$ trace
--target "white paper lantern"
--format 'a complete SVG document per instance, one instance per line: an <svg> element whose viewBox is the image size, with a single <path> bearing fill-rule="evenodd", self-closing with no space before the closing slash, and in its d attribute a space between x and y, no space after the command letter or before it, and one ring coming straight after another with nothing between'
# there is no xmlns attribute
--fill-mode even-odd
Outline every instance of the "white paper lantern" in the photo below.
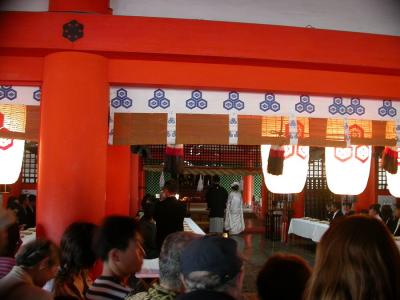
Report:
<svg viewBox="0 0 400 300"><path fill-rule="evenodd" d="M400 196L400 173L399 168L400 170L400 158L398 158L398 163L397 161L398 166L398 170L396 174L392 174L386 171L387 182L387 186L390 193L392 195L395 197L399 198ZM397 149L398 153L400 149L400 147L399 146Z"/></svg>
<svg viewBox="0 0 400 300"><path fill-rule="evenodd" d="M288 145L284 146L285 151L284 156L283 172L282 175L273 175L268 173L267 170L268 159L271 146L269 145L261 145L262 169L266 185L269 190L274 193L286 194L293 193L298 193L303 190L307 177L309 157L309 147L307 146Z"/></svg>
<svg viewBox="0 0 400 300"><path fill-rule="evenodd" d="M24 140L17 140L2 138L0 138L0 184L12 184L18 180L21 169L25 143Z"/></svg>
<svg viewBox="0 0 400 300"><path fill-rule="evenodd" d="M364 145L354 145L345 148L331 147L326 147L325 152L326 174L328 187L333 193L341 195L357 195L363 192L366 188L370 172L371 156L372 147Z"/></svg>

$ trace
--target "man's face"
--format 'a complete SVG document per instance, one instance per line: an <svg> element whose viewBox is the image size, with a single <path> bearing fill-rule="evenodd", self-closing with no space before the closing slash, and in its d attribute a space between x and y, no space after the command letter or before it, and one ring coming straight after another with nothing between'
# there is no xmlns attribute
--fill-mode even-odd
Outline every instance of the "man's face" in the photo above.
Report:
<svg viewBox="0 0 400 300"><path fill-rule="evenodd" d="M376 214L375 210L371 209L369 209L369 215L372 216L376 216Z"/></svg>
<svg viewBox="0 0 400 300"><path fill-rule="evenodd" d="M141 235L137 233L135 236L135 238L130 240L127 248L123 251L119 249L119 259L116 263L120 273L126 276L136 272L140 271L143 262L144 252L142 245L143 241Z"/></svg>

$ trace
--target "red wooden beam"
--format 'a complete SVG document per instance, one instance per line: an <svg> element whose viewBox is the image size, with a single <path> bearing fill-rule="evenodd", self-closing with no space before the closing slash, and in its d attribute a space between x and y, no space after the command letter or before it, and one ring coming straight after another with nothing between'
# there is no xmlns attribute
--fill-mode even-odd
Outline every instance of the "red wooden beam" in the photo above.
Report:
<svg viewBox="0 0 400 300"><path fill-rule="evenodd" d="M113 57L153 59L157 58L178 60L222 62L246 64L331 70L388 74L400 74L400 37L283 26L177 19L134 17L64 13L39 13L1 12L0 17L0 36L4 37L0 46L0 53L15 53L15 49L26 49L43 55L53 51L74 50L100 53L106 56ZM62 25L73 19L84 24L84 37L73 43L62 37Z"/></svg>

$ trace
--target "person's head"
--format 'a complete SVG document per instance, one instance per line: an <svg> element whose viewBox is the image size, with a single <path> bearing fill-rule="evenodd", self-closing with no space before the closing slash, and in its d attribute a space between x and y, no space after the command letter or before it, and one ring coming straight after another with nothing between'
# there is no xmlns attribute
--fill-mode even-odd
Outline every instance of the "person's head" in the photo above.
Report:
<svg viewBox="0 0 400 300"><path fill-rule="evenodd" d="M393 216L393 211L391 206L389 205L383 205L381 209L382 220L383 219L384 221L388 221L387 220L392 218Z"/></svg>
<svg viewBox="0 0 400 300"><path fill-rule="evenodd" d="M12 224L16 222L16 218L15 214L12 210L6 209L0 206L0 252L6 244L7 240L7 227Z"/></svg>
<svg viewBox="0 0 400 300"><path fill-rule="evenodd" d="M16 256L16 265L22 268L30 274L35 285L39 286L43 286L46 282L55 277L59 266L59 252L57 246L52 242L48 240L39 240L32 241L22 246L18 252Z"/></svg>
<svg viewBox="0 0 400 300"><path fill-rule="evenodd" d="M166 198L167 197L175 196L176 193L177 195L178 190L178 186L176 181L172 179L171 179L164 183L164 185L163 190L162 190Z"/></svg>
<svg viewBox="0 0 400 300"><path fill-rule="evenodd" d="M237 182L233 182L231 185L231 189L234 191L239 191L239 186L241 185Z"/></svg>
<svg viewBox="0 0 400 300"><path fill-rule="evenodd" d="M139 226L136 220L132 218L124 216L110 216L105 218L99 229L94 241L94 248L98 257L104 262L104 266L115 276L120 278L124 278L140 270L143 262L144 251L142 247L142 238L139 231Z"/></svg>
<svg viewBox="0 0 400 300"><path fill-rule="evenodd" d="M61 255L61 270L60 275L71 277L83 270L87 270L93 267L96 260L96 256L92 248L93 239L98 226L92 223L80 222L75 222L68 226L62 236L60 245Z"/></svg>
<svg viewBox="0 0 400 300"><path fill-rule="evenodd" d="M260 271L257 278L257 287L259 298L262 300L277 300L281 299L290 300L301 300L308 280L311 275L311 270L306 261L299 256L286 254L275 254L269 258Z"/></svg>
<svg viewBox="0 0 400 300"><path fill-rule="evenodd" d="M314 270L310 280L306 299L310 300L319 299L327 299L343 300L347 299L358 300L391 300L400 299L400 253L390 233L384 224L375 218L367 216L355 215L340 220L331 226L323 236L318 246Z"/></svg>
<svg viewBox="0 0 400 300"><path fill-rule="evenodd" d="M141 206L144 214L143 217L146 219L152 219L154 214L155 205L157 200L153 195L147 194L146 194L142 200L141 202Z"/></svg>
<svg viewBox="0 0 400 300"><path fill-rule="evenodd" d="M0 256L6 257L10 257L14 258L15 255L22 243L22 241L20 237L19 227L18 223L14 222L14 223L8 226L6 230L7 236L3 249L0 249Z"/></svg>
<svg viewBox="0 0 400 300"><path fill-rule="evenodd" d="M243 276L243 261L238 252L236 243L233 239L216 236L205 236L191 242L183 251L181 255L181 278L187 292L198 290L213 290L227 293L236 298L240 295L242 286Z"/></svg>
<svg viewBox="0 0 400 300"><path fill-rule="evenodd" d="M334 209L333 210L333 211L337 211L341 210L342 204L341 206L341 202L337 201L336 200L333 204Z"/></svg>
<svg viewBox="0 0 400 300"><path fill-rule="evenodd" d="M370 204L369 211L369 215L374 217L380 214L380 204L372 204L371 206Z"/></svg>
<svg viewBox="0 0 400 300"><path fill-rule="evenodd" d="M180 291L182 288L182 284L180 280L180 260L181 254L184 249L190 242L199 237L200 236L190 232L177 232L171 234L167 236L162 245L162 246L159 258L160 276L160 284L164 287L174 291Z"/></svg>
<svg viewBox="0 0 400 300"><path fill-rule="evenodd" d="M344 214L348 214L351 210L351 208L352 204L348 202L344 202L346 203L343 203L343 210Z"/></svg>
<svg viewBox="0 0 400 300"><path fill-rule="evenodd" d="M394 213L395 217L400 218L400 203L397 203L395 207L395 211Z"/></svg>
<svg viewBox="0 0 400 300"><path fill-rule="evenodd" d="M29 202L28 201L27 195L23 194L21 194L21 196L20 194L18 198L19 204L23 207L24 207L28 206Z"/></svg>
<svg viewBox="0 0 400 300"><path fill-rule="evenodd" d="M29 204L31 207L35 207L36 205L36 196L32 194L29 194L28 198Z"/></svg>
<svg viewBox="0 0 400 300"><path fill-rule="evenodd" d="M220 182L220 177L217 175L213 175L212 179L212 183L217 184L221 183Z"/></svg>
<svg viewBox="0 0 400 300"><path fill-rule="evenodd" d="M7 205L7 209L11 209L12 210L17 209L19 205L18 200L15 196L11 196L8 198Z"/></svg>

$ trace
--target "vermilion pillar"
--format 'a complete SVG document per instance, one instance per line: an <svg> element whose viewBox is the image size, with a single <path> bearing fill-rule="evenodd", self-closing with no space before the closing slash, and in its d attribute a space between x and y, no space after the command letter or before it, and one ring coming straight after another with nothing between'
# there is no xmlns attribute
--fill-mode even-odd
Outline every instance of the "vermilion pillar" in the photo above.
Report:
<svg viewBox="0 0 400 300"><path fill-rule="evenodd" d="M96 55L77 52L60 52L45 56L43 75L39 153L39 167L37 211L38 237L46 236L57 242L66 226L77 220L84 220L98 223L105 213L107 148L108 130L108 103L109 93L107 60L103 57Z"/></svg>
<svg viewBox="0 0 400 300"><path fill-rule="evenodd" d="M303 191L297 194L294 194L293 209L293 217L298 218L304 217L305 201L305 196L304 189Z"/></svg>
<svg viewBox="0 0 400 300"><path fill-rule="evenodd" d="M108 146L107 169L107 182L106 205L106 214L108 215L115 214L130 215L131 183L131 155L130 146Z"/></svg>
<svg viewBox="0 0 400 300"><path fill-rule="evenodd" d="M247 175L243 177L243 200L244 204L249 205L252 203L253 189L254 189L253 184L253 176L249 175Z"/></svg>

